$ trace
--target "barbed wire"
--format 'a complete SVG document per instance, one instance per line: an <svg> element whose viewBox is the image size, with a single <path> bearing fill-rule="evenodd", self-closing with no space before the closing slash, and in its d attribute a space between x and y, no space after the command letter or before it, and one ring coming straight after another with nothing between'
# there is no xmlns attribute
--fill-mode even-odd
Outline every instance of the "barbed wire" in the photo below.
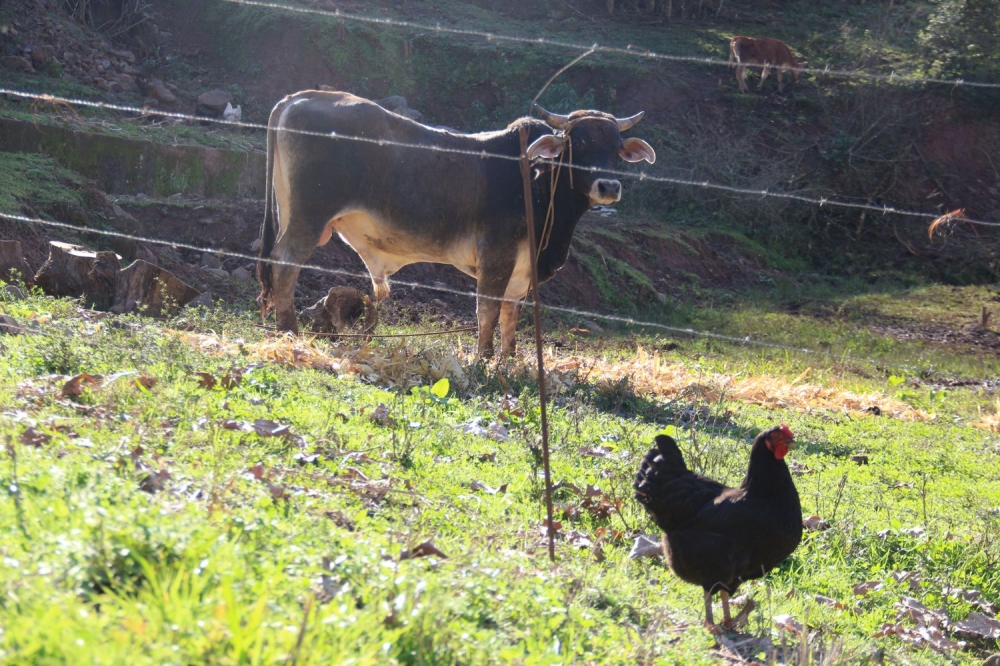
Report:
<svg viewBox="0 0 1000 666"><path fill-rule="evenodd" d="M888 370L903 370L919 376L928 369L897 362L858 357L850 354L763 341L746 336L742 337L687 327L681 327L624 316L542 303L542 309L582 319L597 319L636 328L643 328L680 336L712 340L745 347L749 346L776 351L828 358L835 362L864 364ZM152 244L252 261L262 261L269 264L291 266L337 276L371 280L370 274L310 264L284 261L228 250L104 229L81 227L74 224L0 211L0 219L67 230L80 234L90 234ZM519 303L522 299L489 296L436 283L432 284L392 278L391 284L416 289L425 289L472 299L480 298L505 303Z"/></svg>
<svg viewBox="0 0 1000 666"><path fill-rule="evenodd" d="M794 193L726 185L705 180L686 179L613 168L601 169L590 166L563 163L562 167L592 173L598 172L643 182L695 187L721 191L742 196L771 198L795 201L814 205L859 210L888 215L934 220L943 217L940 213L912 211L892 206L848 201L826 197L813 197ZM144 115L155 115L178 120L209 123L239 128L266 131L270 128L265 124L206 117L191 114L76 98L64 97L0 87L0 93L18 98ZM322 132L291 128L278 127L270 129L321 138L354 141L376 145L449 153L487 159L518 161L520 156L401 141L332 132ZM985 227L1000 227L1000 222L970 218L960 215L951 215L950 220ZM539 159L539 164L559 165L558 161Z"/></svg>
<svg viewBox="0 0 1000 666"><path fill-rule="evenodd" d="M295 6L252 0L218 0L231 4L279 10L292 13L318 15L341 20L466 37L472 37L493 41L539 46L547 46L579 51L593 50L600 53L647 58L653 60L717 66L732 66L728 60L709 57L689 56L659 53L630 44L626 47L607 46L594 43L589 45L550 39L542 37L526 37L466 28L446 27L439 24L432 25L403 20L363 15L334 10ZM840 78L865 79L890 83L929 84L958 87L963 86L991 89L1000 88L1000 83L969 81L962 79L943 79L891 73L883 74L859 70L843 70L828 68L795 67L788 70ZM748 67L763 68L764 64L746 63Z"/></svg>

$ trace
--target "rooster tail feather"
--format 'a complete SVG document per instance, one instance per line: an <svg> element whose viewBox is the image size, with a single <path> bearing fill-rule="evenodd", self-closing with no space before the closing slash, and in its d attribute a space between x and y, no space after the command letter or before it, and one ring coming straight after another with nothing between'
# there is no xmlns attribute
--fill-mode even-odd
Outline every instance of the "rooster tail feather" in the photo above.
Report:
<svg viewBox="0 0 1000 666"><path fill-rule="evenodd" d="M662 459L657 464L661 471L673 475L681 474L688 471L687 467L682 454L675 440L670 436L661 434L655 437L655 442L659 455Z"/></svg>

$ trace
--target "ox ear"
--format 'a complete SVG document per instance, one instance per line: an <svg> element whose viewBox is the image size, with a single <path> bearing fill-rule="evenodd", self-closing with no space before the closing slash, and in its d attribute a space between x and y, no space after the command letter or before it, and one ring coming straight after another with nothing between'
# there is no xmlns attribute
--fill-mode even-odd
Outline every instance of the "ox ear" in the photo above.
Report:
<svg viewBox="0 0 1000 666"><path fill-rule="evenodd" d="M527 149L526 153L529 160L533 160L537 158L553 159L561 155L564 150L567 138L550 134L542 136L532 143Z"/></svg>
<svg viewBox="0 0 1000 666"><path fill-rule="evenodd" d="M627 162L638 162L644 159L651 164L655 162L656 157L654 149L648 143L641 139L633 137L623 140L619 152L620 157Z"/></svg>

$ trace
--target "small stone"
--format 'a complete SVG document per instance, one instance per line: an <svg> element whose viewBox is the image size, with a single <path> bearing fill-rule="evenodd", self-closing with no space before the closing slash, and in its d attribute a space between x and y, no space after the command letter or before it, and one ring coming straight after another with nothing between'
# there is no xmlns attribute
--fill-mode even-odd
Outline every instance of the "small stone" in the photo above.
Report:
<svg viewBox="0 0 1000 666"><path fill-rule="evenodd" d="M587 320L581 320L580 325L591 333L599 335L605 332L603 328L594 322Z"/></svg>
<svg viewBox="0 0 1000 666"><path fill-rule="evenodd" d="M111 92L112 88L111 84L103 78L98 78L95 82L95 87L104 92Z"/></svg>
<svg viewBox="0 0 1000 666"><path fill-rule="evenodd" d="M228 104L232 103L233 99L232 95L224 90L216 89L201 94L197 99L198 106L205 112L209 112L217 117L221 117Z"/></svg>
<svg viewBox="0 0 1000 666"><path fill-rule="evenodd" d="M229 278L230 274L223 269L219 268L201 267L203 271L215 277L220 279Z"/></svg>
<svg viewBox="0 0 1000 666"><path fill-rule="evenodd" d="M262 246L262 242L260 238L256 238L251 244L250 249L251 252L259 252Z"/></svg>
<svg viewBox="0 0 1000 666"><path fill-rule="evenodd" d="M668 296L664 293L656 292L656 301L663 305L666 305L668 301Z"/></svg>
<svg viewBox="0 0 1000 666"><path fill-rule="evenodd" d="M238 267L232 271L231 276L235 279L243 281L252 280L252 275L250 271L243 267Z"/></svg>
<svg viewBox="0 0 1000 666"><path fill-rule="evenodd" d="M203 267L215 269L222 269L222 264L220 258L212 253L206 252L201 255L201 264Z"/></svg>

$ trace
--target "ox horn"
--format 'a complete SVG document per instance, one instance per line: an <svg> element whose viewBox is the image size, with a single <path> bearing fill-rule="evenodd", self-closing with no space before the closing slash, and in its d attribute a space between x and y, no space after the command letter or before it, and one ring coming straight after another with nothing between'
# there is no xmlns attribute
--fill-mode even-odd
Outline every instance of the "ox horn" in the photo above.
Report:
<svg viewBox="0 0 1000 666"><path fill-rule="evenodd" d="M644 115L644 112L640 111L640 112L630 117L621 119L616 118L619 130L623 132L629 129L638 123Z"/></svg>
<svg viewBox="0 0 1000 666"><path fill-rule="evenodd" d="M564 130L568 126L569 120L569 115L565 115L553 113L546 110L535 103L534 108L539 114L548 124L556 129Z"/></svg>

